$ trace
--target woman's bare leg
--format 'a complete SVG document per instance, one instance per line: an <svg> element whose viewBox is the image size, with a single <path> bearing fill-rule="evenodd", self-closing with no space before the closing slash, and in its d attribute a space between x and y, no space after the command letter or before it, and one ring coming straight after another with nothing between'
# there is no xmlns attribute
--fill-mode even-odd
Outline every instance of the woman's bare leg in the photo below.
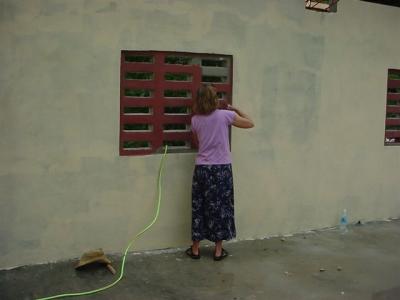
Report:
<svg viewBox="0 0 400 300"><path fill-rule="evenodd" d="M199 251L200 241L193 241L192 248L192 252L194 255L198 255L199 253Z"/></svg>
<svg viewBox="0 0 400 300"><path fill-rule="evenodd" d="M218 241L215 244L215 256L219 257L220 255L221 257L222 251L222 240Z"/></svg>

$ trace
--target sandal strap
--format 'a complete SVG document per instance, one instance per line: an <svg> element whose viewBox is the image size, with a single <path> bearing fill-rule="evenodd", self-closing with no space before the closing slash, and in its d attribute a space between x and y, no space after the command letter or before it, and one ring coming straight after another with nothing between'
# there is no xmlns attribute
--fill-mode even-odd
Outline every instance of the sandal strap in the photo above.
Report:
<svg viewBox="0 0 400 300"><path fill-rule="evenodd" d="M223 248L222 247L221 254L220 256L216 256L214 252L214 260L219 261L223 259L228 256L229 253Z"/></svg>
<svg viewBox="0 0 400 300"><path fill-rule="evenodd" d="M197 259L200 258L200 250L198 254L194 254L193 251L192 247L190 247L184 252L193 259Z"/></svg>

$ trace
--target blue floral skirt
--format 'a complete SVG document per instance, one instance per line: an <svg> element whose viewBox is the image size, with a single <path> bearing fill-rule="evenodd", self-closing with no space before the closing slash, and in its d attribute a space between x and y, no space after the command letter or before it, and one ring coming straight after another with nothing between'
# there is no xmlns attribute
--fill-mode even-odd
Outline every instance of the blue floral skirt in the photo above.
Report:
<svg viewBox="0 0 400 300"><path fill-rule="evenodd" d="M195 241L206 239L214 242L222 240L229 240L236 237L236 233L234 217L234 195L232 169L231 164L226 164L222 165L196 165L194 172L192 184L192 240Z"/></svg>

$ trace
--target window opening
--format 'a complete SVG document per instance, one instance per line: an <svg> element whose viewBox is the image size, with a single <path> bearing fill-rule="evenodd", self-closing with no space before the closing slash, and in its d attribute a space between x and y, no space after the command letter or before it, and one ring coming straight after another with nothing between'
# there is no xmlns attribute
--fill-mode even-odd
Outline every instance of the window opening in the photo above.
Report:
<svg viewBox="0 0 400 300"><path fill-rule="evenodd" d="M165 107L164 109L164 113L167 114L181 114L186 115L191 113L191 109L189 107L183 106L179 106L177 107Z"/></svg>
<svg viewBox="0 0 400 300"><path fill-rule="evenodd" d="M153 63L153 56L143 55L126 55L125 58L125 62L129 62L144 63Z"/></svg>
<svg viewBox="0 0 400 300"><path fill-rule="evenodd" d="M127 72L125 76L125 79L130 80L152 80L154 75L153 73L149 72Z"/></svg>
<svg viewBox="0 0 400 300"><path fill-rule="evenodd" d="M148 115L152 114L152 109L149 107L124 107L124 114L137 114Z"/></svg>
<svg viewBox="0 0 400 300"><path fill-rule="evenodd" d="M129 124L124 124L124 130L127 131L152 131L152 126L149 124L131 124L127 123Z"/></svg>
<svg viewBox="0 0 400 300"><path fill-rule="evenodd" d="M202 82L207 83L222 83L227 82L228 78L225 76L202 76Z"/></svg>
<svg viewBox="0 0 400 300"><path fill-rule="evenodd" d="M337 12L337 2L338 4L339 0L305 0L305 8L311 10L323 12Z"/></svg>
<svg viewBox="0 0 400 300"><path fill-rule="evenodd" d="M195 151L190 127L192 112L191 108L198 89L202 83L212 83L216 89L219 99L222 107L231 102L232 88L232 56L220 54L202 54L181 52L159 51L123 51L121 53L120 92L120 155L142 155L156 153L162 153L162 147L167 144L172 152L182 152Z"/></svg>
<svg viewBox="0 0 400 300"><path fill-rule="evenodd" d="M151 144L147 141L124 141L123 146L123 148L127 150L130 149L135 149L139 150L145 149L149 149L151 148Z"/></svg>
<svg viewBox="0 0 400 300"><path fill-rule="evenodd" d="M165 141L163 142L163 146L169 145L167 146L170 147L173 149L176 148L184 148L188 149L190 148L190 144L188 142L179 140L173 140L169 141Z"/></svg>
<svg viewBox="0 0 400 300"><path fill-rule="evenodd" d="M152 96L152 91L148 90L140 89L125 89L125 96L130 97L142 97L147 98Z"/></svg>
<svg viewBox="0 0 400 300"><path fill-rule="evenodd" d="M191 57L183 56L166 56L165 59L165 63L168 64L175 64L184 65L188 65L190 64L192 59Z"/></svg>
<svg viewBox="0 0 400 300"><path fill-rule="evenodd" d="M192 81L192 76L190 74L180 73L166 73L165 76L165 80L170 81Z"/></svg>
<svg viewBox="0 0 400 300"><path fill-rule="evenodd" d="M186 90L164 90L164 97L173 98L191 98L191 94L190 91Z"/></svg>
<svg viewBox="0 0 400 300"><path fill-rule="evenodd" d="M400 69L389 69L388 72L387 95L386 111L385 126L385 145L400 145Z"/></svg>
<svg viewBox="0 0 400 300"><path fill-rule="evenodd" d="M180 123L181 124L164 124L164 131L190 131L190 126L188 124L184 124Z"/></svg>

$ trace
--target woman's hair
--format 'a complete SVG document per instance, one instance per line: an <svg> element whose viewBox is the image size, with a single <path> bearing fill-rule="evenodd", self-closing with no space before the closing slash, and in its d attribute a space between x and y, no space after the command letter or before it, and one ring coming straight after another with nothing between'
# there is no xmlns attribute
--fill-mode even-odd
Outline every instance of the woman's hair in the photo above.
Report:
<svg viewBox="0 0 400 300"><path fill-rule="evenodd" d="M218 97L215 88L208 84L207 85L203 85L199 88L197 92L197 96L194 101L193 106L193 110L195 114L197 114L206 115L211 113L217 109L218 105Z"/></svg>

